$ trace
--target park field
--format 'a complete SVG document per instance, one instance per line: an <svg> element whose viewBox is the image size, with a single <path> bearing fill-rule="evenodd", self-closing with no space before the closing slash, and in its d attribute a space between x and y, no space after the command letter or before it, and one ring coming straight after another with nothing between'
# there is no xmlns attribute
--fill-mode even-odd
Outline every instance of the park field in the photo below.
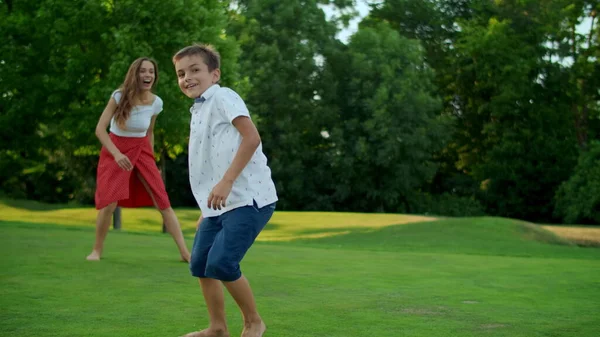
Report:
<svg viewBox="0 0 600 337"><path fill-rule="evenodd" d="M582 246L580 241L547 229L555 227L567 230L567 226L541 226L516 220L490 217L468 218L441 218L386 214L277 212L242 263L242 269L252 283L261 313L268 327L265 337L390 337L501 336L512 337L559 336L600 337L600 248ZM189 275L187 265L178 261L179 256L171 237L160 232L160 215L152 209L123 210L123 229L109 232L103 261L86 262L94 237L95 209L3 200L0 204L0 336L69 336L124 336L177 336L205 327L207 314L196 280ZM177 209L187 241L191 247L198 210ZM239 336L241 328L240 316L232 299L226 296L231 336Z"/></svg>

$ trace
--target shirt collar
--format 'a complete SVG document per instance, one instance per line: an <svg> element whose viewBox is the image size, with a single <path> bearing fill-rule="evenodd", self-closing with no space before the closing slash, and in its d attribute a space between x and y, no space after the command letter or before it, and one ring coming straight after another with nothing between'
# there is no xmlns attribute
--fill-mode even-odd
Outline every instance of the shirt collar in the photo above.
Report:
<svg viewBox="0 0 600 337"><path fill-rule="evenodd" d="M214 84L208 88L202 95L194 100L194 103L201 103L211 98L214 94L220 87L220 85L216 84Z"/></svg>

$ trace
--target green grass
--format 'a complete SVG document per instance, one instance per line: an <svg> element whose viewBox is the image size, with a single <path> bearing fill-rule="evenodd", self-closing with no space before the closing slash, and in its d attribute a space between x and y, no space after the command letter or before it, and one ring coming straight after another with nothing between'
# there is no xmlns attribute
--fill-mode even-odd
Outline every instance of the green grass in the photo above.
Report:
<svg viewBox="0 0 600 337"><path fill-rule="evenodd" d="M260 310L269 327L266 337L358 337L369 336L386 337L505 336L510 337L559 336L600 337L600 249L578 247L532 224L501 218L429 219L390 215L278 212L263 234L263 240L256 243L243 262L243 270L252 283ZM207 314L196 280L189 275L186 265L177 261L178 253L171 238L159 233L159 215L153 210L124 210L126 231L109 233L103 262L91 263L84 260L92 245L94 209L85 208L58 208L46 205L4 201L0 206L0 336L176 336L205 326ZM228 317L232 336L239 336L241 329L240 318L234 302L227 296ZM177 210L186 231L193 229L197 210ZM186 235L189 246L193 236Z"/></svg>

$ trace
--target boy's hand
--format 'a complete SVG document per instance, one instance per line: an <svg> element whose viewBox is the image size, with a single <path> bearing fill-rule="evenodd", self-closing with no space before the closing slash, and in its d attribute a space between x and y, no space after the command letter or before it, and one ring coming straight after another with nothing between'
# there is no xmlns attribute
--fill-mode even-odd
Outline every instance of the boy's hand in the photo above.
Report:
<svg viewBox="0 0 600 337"><path fill-rule="evenodd" d="M233 181L221 180L213 189L209 195L207 204L209 208L216 210L220 210L226 206L226 200L231 191L233 185Z"/></svg>
<svg viewBox="0 0 600 337"><path fill-rule="evenodd" d="M197 232L198 230L200 225L203 219L203 216L201 215L198 220L196 227Z"/></svg>

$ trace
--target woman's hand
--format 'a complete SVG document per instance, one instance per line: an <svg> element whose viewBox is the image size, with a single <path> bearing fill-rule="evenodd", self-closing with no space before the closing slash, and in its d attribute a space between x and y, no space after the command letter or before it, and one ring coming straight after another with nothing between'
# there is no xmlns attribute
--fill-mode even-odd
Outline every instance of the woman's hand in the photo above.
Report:
<svg viewBox="0 0 600 337"><path fill-rule="evenodd" d="M128 157L123 154L119 152L120 153L115 154L114 157L115 161L117 162L118 166L124 170L129 171L133 169L133 165L131 163Z"/></svg>
<svg viewBox="0 0 600 337"><path fill-rule="evenodd" d="M232 189L233 181L221 180L213 189L209 195L208 200L208 207L216 210L220 210L226 206L226 200Z"/></svg>

